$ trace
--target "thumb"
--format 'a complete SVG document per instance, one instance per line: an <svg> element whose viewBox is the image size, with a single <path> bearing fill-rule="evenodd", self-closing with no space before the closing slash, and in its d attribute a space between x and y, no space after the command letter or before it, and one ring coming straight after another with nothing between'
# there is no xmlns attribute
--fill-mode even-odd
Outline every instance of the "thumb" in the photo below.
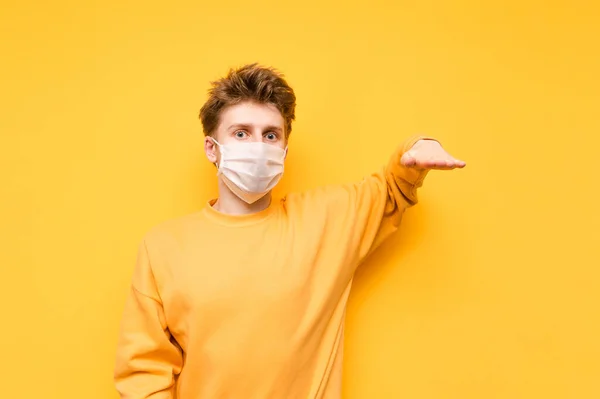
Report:
<svg viewBox="0 0 600 399"><path fill-rule="evenodd" d="M401 164L405 166L412 166L416 165L416 159L412 150L410 150L403 154L401 158Z"/></svg>

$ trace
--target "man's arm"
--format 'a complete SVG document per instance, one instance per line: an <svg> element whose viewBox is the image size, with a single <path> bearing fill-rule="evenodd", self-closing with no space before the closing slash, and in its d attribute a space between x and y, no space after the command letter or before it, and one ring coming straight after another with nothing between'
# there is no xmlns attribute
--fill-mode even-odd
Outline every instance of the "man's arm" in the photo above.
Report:
<svg viewBox="0 0 600 399"><path fill-rule="evenodd" d="M355 235L353 240L358 248L358 260L361 261L376 248L399 227L404 211L418 202L417 191L421 187L428 172L433 169L446 170L465 167L465 163L454 158L444 150L439 142L433 139L419 136L411 138L401 145L392 156L385 169L380 173L372 175L350 188L351 203L356 213L353 227Z"/></svg>
<svg viewBox="0 0 600 399"><path fill-rule="evenodd" d="M121 324L114 377L117 390L120 394L122 399L173 399L174 377L180 372L182 365L182 354L179 348L171 342L171 336L168 330L163 307L152 271L145 243L140 246L131 290L127 299Z"/></svg>

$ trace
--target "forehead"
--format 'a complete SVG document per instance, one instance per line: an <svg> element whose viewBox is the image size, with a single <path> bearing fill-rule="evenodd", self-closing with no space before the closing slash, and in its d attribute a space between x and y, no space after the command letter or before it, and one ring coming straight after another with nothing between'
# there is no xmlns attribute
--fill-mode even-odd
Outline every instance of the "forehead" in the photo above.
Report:
<svg viewBox="0 0 600 399"><path fill-rule="evenodd" d="M227 129L229 126L238 124L249 125L260 128L260 127L275 126L284 129L284 121L283 117L277 108L271 104L261 104L253 102L243 102L227 107L222 111L218 130Z"/></svg>

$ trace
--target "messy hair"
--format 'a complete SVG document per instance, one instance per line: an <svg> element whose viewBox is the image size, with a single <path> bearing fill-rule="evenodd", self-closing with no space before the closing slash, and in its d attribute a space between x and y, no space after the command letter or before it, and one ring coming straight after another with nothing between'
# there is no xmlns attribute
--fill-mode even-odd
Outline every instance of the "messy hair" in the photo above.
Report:
<svg viewBox="0 0 600 399"><path fill-rule="evenodd" d="M231 69L225 77L213 82L208 92L209 96L206 102L201 108L199 116L203 126L204 134L209 137L214 134L218 126L221 112L227 107L245 101L251 101L263 104L271 104L279 110L285 120L285 137L288 138L292 129L292 122L295 118L296 97L293 90L286 81L283 75L273 68L261 66L257 63L253 63L235 69Z"/></svg>

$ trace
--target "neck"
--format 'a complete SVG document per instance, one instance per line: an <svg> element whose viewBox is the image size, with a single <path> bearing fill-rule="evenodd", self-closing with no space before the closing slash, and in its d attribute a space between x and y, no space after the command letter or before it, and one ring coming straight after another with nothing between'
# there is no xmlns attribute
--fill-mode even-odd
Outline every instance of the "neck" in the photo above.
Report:
<svg viewBox="0 0 600 399"><path fill-rule="evenodd" d="M270 192L252 204L248 204L237 196L219 179L218 190L219 188L219 196L213 207L216 210L222 213L233 215L244 215L256 213L267 209L271 202L271 194Z"/></svg>

